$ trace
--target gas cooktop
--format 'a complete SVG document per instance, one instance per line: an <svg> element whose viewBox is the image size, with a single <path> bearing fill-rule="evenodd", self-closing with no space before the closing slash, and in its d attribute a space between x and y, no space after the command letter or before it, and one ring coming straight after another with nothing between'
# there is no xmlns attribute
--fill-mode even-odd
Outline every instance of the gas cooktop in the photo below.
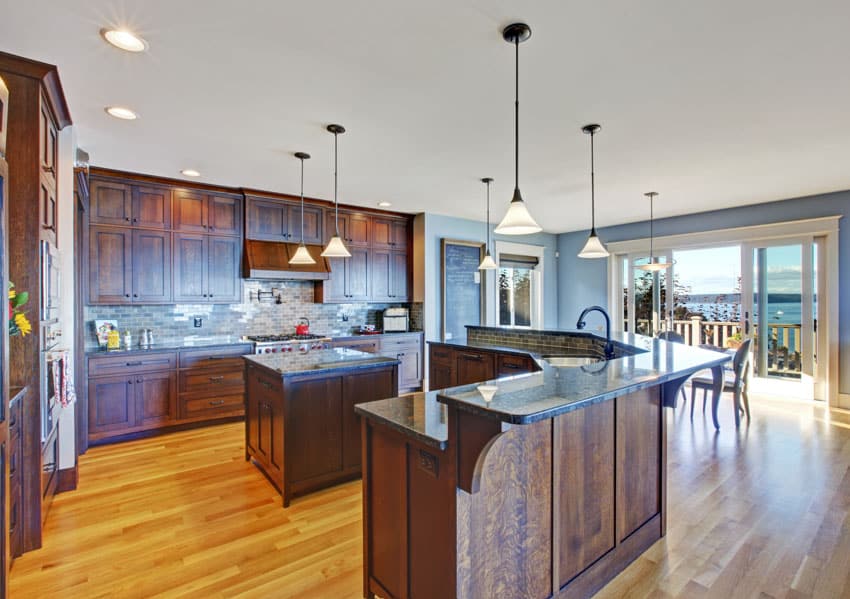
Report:
<svg viewBox="0 0 850 599"><path fill-rule="evenodd" d="M277 335L249 335L244 337L245 340L252 341L256 343L276 343L292 341L294 342L301 341L306 341L323 339L327 339L327 337L322 335L312 334L299 335L291 334L281 334Z"/></svg>

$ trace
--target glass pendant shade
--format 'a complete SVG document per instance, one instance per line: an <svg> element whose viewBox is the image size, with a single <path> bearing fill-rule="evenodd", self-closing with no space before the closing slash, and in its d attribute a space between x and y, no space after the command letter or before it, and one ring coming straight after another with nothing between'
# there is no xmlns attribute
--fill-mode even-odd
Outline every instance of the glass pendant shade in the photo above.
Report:
<svg viewBox="0 0 850 599"><path fill-rule="evenodd" d="M596 258L604 258L609 256L609 253L602 243L595 231L593 229L585 245L578 255L578 257L591 259Z"/></svg>
<svg viewBox="0 0 850 599"><path fill-rule="evenodd" d="M659 258L654 256L654 250L653 246L654 238L654 198L659 194L656 192L648 192L643 194L650 199L650 246L649 261L645 264L635 266L635 268L643 271L654 272L665 270L673 266L674 262L660 261Z"/></svg>
<svg viewBox="0 0 850 599"><path fill-rule="evenodd" d="M330 240L321 255L321 256L329 258L348 258L352 256L347 249L339 235L334 235Z"/></svg>
<svg viewBox="0 0 850 599"><path fill-rule="evenodd" d="M302 242L298 247L295 253L289 261L290 264L300 265L304 265L315 264L315 260L310 254L306 246Z"/></svg>
<svg viewBox="0 0 850 599"><path fill-rule="evenodd" d="M538 225L529 212L524 201L518 193L515 193L514 198L511 202L507 212L502 220L496 228L494 232L498 234L509 235L523 235L536 233L542 231L542 228Z"/></svg>
<svg viewBox="0 0 850 599"><path fill-rule="evenodd" d="M670 268L674 264L671 262L661 262L658 257L651 257L648 263L636 266L635 268L640 270L652 272L662 271Z"/></svg>
<svg viewBox="0 0 850 599"><path fill-rule="evenodd" d="M498 268L497 264L496 264L488 250L485 255L478 268L480 270L494 270Z"/></svg>

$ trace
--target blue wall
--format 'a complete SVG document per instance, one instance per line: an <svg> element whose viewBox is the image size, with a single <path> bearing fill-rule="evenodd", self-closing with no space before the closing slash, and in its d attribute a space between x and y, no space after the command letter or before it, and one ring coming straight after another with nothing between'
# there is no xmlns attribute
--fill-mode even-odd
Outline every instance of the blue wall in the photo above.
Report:
<svg viewBox="0 0 850 599"><path fill-rule="evenodd" d="M850 218L850 191L834 193L680 216L655 221L654 230L657 236L673 235L838 215ZM587 231L562 234L558 236L558 249L560 253L558 302L559 326L563 328L574 327L576 318L582 309L591 304L607 305L607 260L582 260L576 256L587 237ZM843 219L839 224L839 342L840 350L839 367L840 381L839 388L842 393L850 393L850 226ZM599 235L605 243L644 238L648 237L648 221L598 229Z"/></svg>
<svg viewBox="0 0 850 599"><path fill-rule="evenodd" d="M486 233L484 222L425 213L425 271L424 324L427 340L440 340L442 317L441 240L445 238L456 240L484 242ZM558 279L559 271L555 257L558 236L546 233L524 236L493 236L493 240L507 241L544 247L544 311L543 320L545 328L556 328L558 323Z"/></svg>

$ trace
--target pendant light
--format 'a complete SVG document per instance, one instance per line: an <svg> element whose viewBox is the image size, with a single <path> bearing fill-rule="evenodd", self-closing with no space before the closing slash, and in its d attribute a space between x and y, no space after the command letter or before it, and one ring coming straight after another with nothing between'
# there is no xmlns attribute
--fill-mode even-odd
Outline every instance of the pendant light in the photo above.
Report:
<svg viewBox="0 0 850 599"><path fill-rule="evenodd" d="M591 195L592 217L592 227L587 241L582 250L579 252L578 257L591 259L608 257L609 253L602 243L596 232L595 225L595 183L594 160L594 136L602 127L598 124L590 124L582 127L583 132L590 135L591 144Z"/></svg>
<svg viewBox="0 0 850 599"><path fill-rule="evenodd" d="M338 210L338 135L345 132L344 126L336 124L327 125L327 130L334 135L334 196L335 218L335 233L330 240L321 255L330 258L349 258L351 255L339 234L338 219L339 219Z"/></svg>
<svg viewBox="0 0 850 599"><path fill-rule="evenodd" d="M654 211L653 206L655 197L660 194L656 192L648 192L643 195L649 197L651 214L650 221L650 254L648 263L636 266L635 268L645 271L653 272L665 270L671 267L673 263L661 262L654 256L653 247L653 231Z"/></svg>
<svg viewBox="0 0 850 599"><path fill-rule="evenodd" d="M301 238L300 243L295 253L289 261L290 264L303 265L315 264L315 260L310 254L304 242L304 160L309 159L310 155L303 152L297 152L293 155L301 161Z"/></svg>
<svg viewBox="0 0 850 599"><path fill-rule="evenodd" d="M487 177L480 180L486 184L487 189L486 236L485 256L477 269L481 270L494 270L498 268L490 253L490 185L494 179Z"/></svg>
<svg viewBox="0 0 850 599"><path fill-rule="evenodd" d="M513 196L506 214L495 230L496 233L508 235L520 235L536 233L542 230L530 214L520 192L518 180L519 168L519 102L518 98L519 90L519 44L527 40L531 35L530 27L524 23L514 23L506 27L503 31L504 40L515 45L515 186Z"/></svg>

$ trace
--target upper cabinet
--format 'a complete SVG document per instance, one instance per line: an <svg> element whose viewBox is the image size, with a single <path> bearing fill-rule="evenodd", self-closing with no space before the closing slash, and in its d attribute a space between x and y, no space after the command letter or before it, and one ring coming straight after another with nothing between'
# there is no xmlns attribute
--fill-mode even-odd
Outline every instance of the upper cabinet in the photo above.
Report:
<svg viewBox="0 0 850 599"><path fill-rule="evenodd" d="M172 221L172 194L170 189L166 187L132 185L105 180L93 180L91 184L90 207L90 223L97 224L127 226L143 228L170 229Z"/></svg>
<svg viewBox="0 0 850 599"><path fill-rule="evenodd" d="M339 234L347 246L362 247L369 247L371 242L371 220L369 216L365 214L340 210L338 218L338 228ZM334 210L327 211L327 232L325 236L327 241L335 234L337 227L337 221Z"/></svg>
<svg viewBox="0 0 850 599"><path fill-rule="evenodd" d="M374 217L372 220L372 248L393 249L407 251L408 239L408 224L406 219Z"/></svg>
<svg viewBox="0 0 850 599"><path fill-rule="evenodd" d="M213 233L220 235L241 235L242 225L242 200L237 196L217 195L207 194L193 190L180 190L174 190L174 229L183 232Z"/></svg>
<svg viewBox="0 0 850 599"><path fill-rule="evenodd" d="M248 197L246 209L247 216L246 231L246 239L286 242L299 242L301 238L301 204L277 199ZM304 205L304 242L308 244L323 244L323 208L313 205Z"/></svg>

